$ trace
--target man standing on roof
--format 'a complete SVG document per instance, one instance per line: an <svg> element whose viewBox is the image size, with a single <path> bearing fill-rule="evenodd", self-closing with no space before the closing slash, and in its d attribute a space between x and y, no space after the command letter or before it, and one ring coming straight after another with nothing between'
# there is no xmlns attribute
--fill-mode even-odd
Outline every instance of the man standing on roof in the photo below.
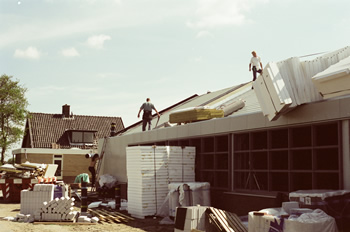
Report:
<svg viewBox="0 0 350 232"><path fill-rule="evenodd" d="M145 103L143 103L139 110L137 118L138 117L139 119L141 111L143 110L143 118L142 116L143 122L142 127L142 131L145 131L147 123L148 123L148 130L151 130L152 111L153 110L155 110L158 116L159 119L160 117L160 115L154 106L150 101L150 98L147 98Z"/></svg>
<svg viewBox="0 0 350 232"><path fill-rule="evenodd" d="M249 71L253 70L253 81L257 80L256 79L256 74L257 72L261 74L263 70L263 67L261 61L261 59L258 55L257 57L256 51L252 51L253 58L252 56L249 66Z"/></svg>

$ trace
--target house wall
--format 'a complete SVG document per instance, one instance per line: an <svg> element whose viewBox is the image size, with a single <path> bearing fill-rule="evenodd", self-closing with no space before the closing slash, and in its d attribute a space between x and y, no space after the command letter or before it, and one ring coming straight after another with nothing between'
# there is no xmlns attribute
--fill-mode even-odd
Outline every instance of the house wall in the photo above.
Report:
<svg viewBox="0 0 350 232"><path fill-rule="evenodd" d="M63 166L62 171L63 177L63 181L67 183L73 183L77 175L83 173L88 173L91 178L91 174L88 169L90 163L90 159L85 159L85 154L90 153L90 150L84 150L78 149L80 150L62 149L33 149L28 148L15 150L13 152L16 156L16 163L23 163L27 161L33 163L53 164L54 160L53 159L54 155L62 155L62 164Z"/></svg>
<svg viewBox="0 0 350 232"><path fill-rule="evenodd" d="M90 163L90 159L85 158L85 155L79 154L64 154L63 157L63 178L64 182L69 183L74 183L75 177L81 173L85 173L89 174L90 178L90 182L91 180L91 174L88 169Z"/></svg>
<svg viewBox="0 0 350 232"><path fill-rule="evenodd" d="M31 163L48 164L52 164L53 162L53 155L51 154L30 154L24 155L26 154L20 154L20 158L21 157L19 162L22 163L26 162L27 161Z"/></svg>

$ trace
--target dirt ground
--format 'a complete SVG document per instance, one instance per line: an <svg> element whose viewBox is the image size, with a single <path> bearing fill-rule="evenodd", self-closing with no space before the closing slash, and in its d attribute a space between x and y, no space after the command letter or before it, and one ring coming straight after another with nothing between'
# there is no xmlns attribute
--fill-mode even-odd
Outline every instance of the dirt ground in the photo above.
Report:
<svg viewBox="0 0 350 232"><path fill-rule="evenodd" d="M25 223L8 221L4 221L3 218L11 216L14 217L20 212L20 204L2 203L0 198L0 232L60 232L83 231L89 232L106 231L117 231L124 232L128 231L133 232L139 232L143 231L150 232L170 232L174 231L174 225L162 225L158 223L163 219L161 218L156 218L136 219L132 221L125 223L113 223L109 224L105 223L103 224L97 223L93 225L74 225L74 222L70 225L55 225L54 223L51 225L46 225L29 223ZM121 212L127 214L126 210Z"/></svg>

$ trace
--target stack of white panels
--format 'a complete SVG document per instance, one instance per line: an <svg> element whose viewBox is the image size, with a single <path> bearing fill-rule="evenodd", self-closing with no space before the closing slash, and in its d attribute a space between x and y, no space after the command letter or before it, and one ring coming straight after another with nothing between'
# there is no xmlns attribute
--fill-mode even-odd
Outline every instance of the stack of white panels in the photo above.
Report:
<svg viewBox="0 0 350 232"><path fill-rule="evenodd" d="M195 147L186 147L170 146L168 147L169 173L169 183L178 182L194 182L195 180Z"/></svg>
<svg viewBox="0 0 350 232"><path fill-rule="evenodd" d="M137 218L143 218L147 216L155 215L163 203L168 193L168 184L172 175L174 175L174 179L182 181L186 179L190 180L194 180L194 162L195 152L194 148L187 147L182 149L181 147L176 148L167 146L136 146L126 148L127 159L128 195L128 212L133 216ZM178 159L172 156L180 156ZM186 152L188 148L190 152Z"/></svg>
<svg viewBox="0 0 350 232"><path fill-rule="evenodd" d="M339 96L350 94L350 57L348 57L331 66L327 69L319 73L312 78L313 81L318 90L323 96L326 99Z"/></svg>
<svg viewBox="0 0 350 232"><path fill-rule="evenodd" d="M322 100L322 95L321 95L313 82L312 77L344 59L350 56L350 47L346 47L308 61L301 62L299 58L295 57L274 63L272 62L267 64L262 73L253 84L257 97L263 113L271 121L276 119L281 115L288 112L297 106L306 103Z"/></svg>

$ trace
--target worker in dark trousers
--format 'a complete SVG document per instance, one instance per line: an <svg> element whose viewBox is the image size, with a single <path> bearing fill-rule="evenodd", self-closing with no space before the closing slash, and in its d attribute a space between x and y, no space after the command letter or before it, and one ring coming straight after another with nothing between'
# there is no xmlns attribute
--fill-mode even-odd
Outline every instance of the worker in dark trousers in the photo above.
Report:
<svg viewBox="0 0 350 232"><path fill-rule="evenodd" d="M148 125L148 130L151 130L152 111L153 110L155 110L158 116L159 119L160 115L154 106L150 101L150 98L147 98L145 103L141 104L143 105L141 106L137 116L139 119L141 111L143 110L143 118L142 116L143 122L142 127L142 131L145 131L146 129L147 123Z"/></svg>
<svg viewBox="0 0 350 232"><path fill-rule="evenodd" d="M94 154L91 158L91 161L88 169L91 173L92 177L91 179L92 179L91 183L91 187L94 187L95 185L96 172L95 167L97 160L99 160L99 156L98 154Z"/></svg>
<svg viewBox="0 0 350 232"><path fill-rule="evenodd" d="M258 56L257 55L256 51L252 51L252 53L253 57L252 57L250 62L249 65L249 71L253 70L253 81L257 80L256 79L256 73L260 73L261 74L263 70L262 61L261 63L261 58Z"/></svg>

